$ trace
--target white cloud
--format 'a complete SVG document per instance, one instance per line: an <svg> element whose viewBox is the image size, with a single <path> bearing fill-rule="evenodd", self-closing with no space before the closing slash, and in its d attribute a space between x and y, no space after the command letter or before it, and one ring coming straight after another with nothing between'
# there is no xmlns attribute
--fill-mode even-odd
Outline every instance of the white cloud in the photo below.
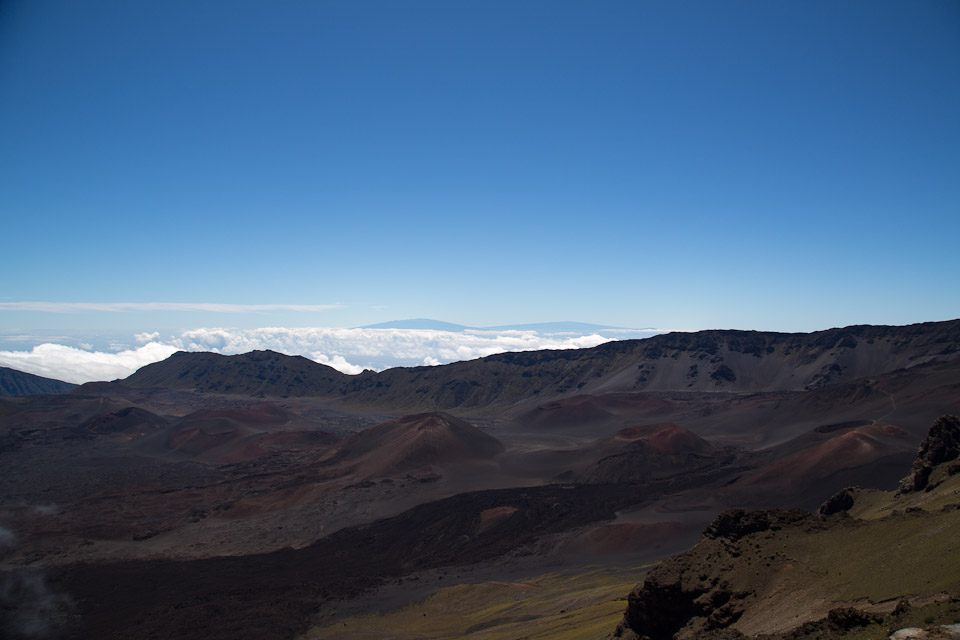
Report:
<svg viewBox="0 0 960 640"><path fill-rule="evenodd" d="M193 351L214 351L226 354L241 353L256 349L272 349L283 353L307 355L315 351L332 356L340 355L351 361L367 367L381 369L391 366L421 364L426 357L433 357L442 362L477 358L506 351L579 348L595 346L611 340L596 334L559 337L539 334L534 331L513 331L477 333L400 329L275 328L244 329L206 328L184 331L173 342L177 347Z"/></svg>
<svg viewBox="0 0 960 640"><path fill-rule="evenodd" d="M364 369L364 367L352 364L346 360L343 356L337 355L330 358L324 353L315 352L309 356L315 361L332 367L343 373L354 375L361 373Z"/></svg>
<svg viewBox="0 0 960 640"><path fill-rule="evenodd" d="M267 349L291 355L301 355L349 374L356 374L366 369L382 370L390 367L435 365L478 358L508 351L589 348L612 340L599 334L576 335L559 335L517 330L452 332L435 330L311 328L264 327L255 329L203 328L182 331L168 339L160 339L158 332L137 334L133 336L142 346L114 353L89 351L57 344L41 344L28 351L0 351L0 364L39 375L74 382L123 378L142 366L168 357L177 350L214 352L229 355Z"/></svg>
<svg viewBox="0 0 960 640"><path fill-rule="evenodd" d="M598 334L562 336L540 334L534 331L472 332L455 332L431 330L390 329L290 328L274 327L254 329L203 328L182 332L172 343L179 348L190 351L213 351L225 354L243 353L257 349L268 349L292 355L303 355L348 373L358 373L366 368L380 370L391 367L433 365L478 358L507 351L583 348L595 346L611 340Z"/></svg>
<svg viewBox="0 0 960 640"><path fill-rule="evenodd" d="M174 345L152 342L132 350L126 350L114 353L88 351L63 345L47 343L39 345L28 351L0 351L0 365L46 377L77 383L107 380L126 377L142 366L165 359L178 350Z"/></svg>
<svg viewBox="0 0 960 640"><path fill-rule="evenodd" d="M71 313L81 311L120 312L153 311L199 311L225 313L239 313L273 311L324 311L343 307L339 304L325 305L276 304L258 304L254 305L242 304L156 302L137 303L125 302L106 303L84 302L0 302L0 311L28 311L58 313Z"/></svg>

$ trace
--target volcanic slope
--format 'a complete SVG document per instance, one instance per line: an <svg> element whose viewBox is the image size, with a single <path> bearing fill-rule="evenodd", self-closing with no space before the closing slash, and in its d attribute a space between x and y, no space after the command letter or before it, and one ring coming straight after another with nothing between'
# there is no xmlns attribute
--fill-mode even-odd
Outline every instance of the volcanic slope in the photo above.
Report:
<svg viewBox="0 0 960 640"><path fill-rule="evenodd" d="M144 437L164 429L170 423L167 419L142 408L134 406L130 406L114 411L109 411L93 416L79 425L79 430L94 434L109 436L126 440Z"/></svg>
<svg viewBox="0 0 960 640"><path fill-rule="evenodd" d="M960 553L956 552L960 527L960 418L945 415L933 425L910 474L897 493L852 488L840 492L823 505L817 517L799 509L745 512L742 508L721 513L692 550L660 563L630 595L625 616L613 637L664 640L755 638L794 640L885 637L895 628L960 623Z"/></svg>
<svg viewBox="0 0 960 640"><path fill-rule="evenodd" d="M712 462L714 457L721 453L721 448L711 444L683 427L672 423L655 424L621 429L612 437L602 442L601 446L609 447L611 453L600 460L579 478L581 482L600 483L641 482L650 478L691 472L704 465Z"/></svg>
<svg viewBox="0 0 960 640"><path fill-rule="evenodd" d="M350 468L365 479L388 477L397 473L435 465L446 465L491 459L504 451L504 446L496 439L468 423L449 414L439 412L406 416L367 429L340 443L324 462Z"/></svg>
<svg viewBox="0 0 960 640"><path fill-rule="evenodd" d="M193 412L175 420L171 426L161 434L143 443L138 450L143 453L158 455L172 454L178 458L219 463L236 463L268 455L274 445L304 444L322 447L334 444L338 438L317 428L314 424L272 402L262 402L249 408L205 409Z"/></svg>
<svg viewBox="0 0 960 640"><path fill-rule="evenodd" d="M259 517L273 513L288 520L301 512L315 519L323 515L325 531L393 514L420 503L447 497L459 492L504 485L496 459L506 449L500 441L470 424L451 415L438 412L406 416L370 427L332 446L306 463L270 474L252 484L240 480L231 499L231 507L222 514L229 519Z"/></svg>
<svg viewBox="0 0 960 640"><path fill-rule="evenodd" d="M894 486L915 453L914 440L911 435L895 426L881 423L868 423L859 426L831 425L836 429L825 433L816 430L799 438L800 443L789 442L768 452L776 456L786 451L795 451L748 472L721 490L726 502L743 506L761 506L772 503L791 504L812 510L837 487L867 479L876 486L887 487Z"/></svg>
<svg viewBox="0 0 960 640"><path fill-rule="evenodd" d="M529 450L523 448L507 453L502 460L503 469L518 475L547 477L554 481L586 483L643 483L654 480L662 480L679 474L698 475L707 467L714 467L731 461L733 449L711 443L679 425L671 423L656 423L620 429L612 435L579 445L560 449L541 448Z"/></svg>
<svg viewBox="0 0 960 640"><path fill-rule="evenodd" d="M56 518L40 518L28 508L17 508L6 521L25 536L17 557L43 556L48 564L65 564L77 560L138 557L189 557L250 553L307 545L331 531L392 515L416 505L472 489L516 485L502 478L496 460L505 446L476 427L447 414L423 414L401 418L371 427L340 442L317 428L302 428L296 416L270 402L243 408L201 410L180 418L162 418L137 407L110 410L86 420L76 432L82 436L71 451L71 461L79 465L81 456L96 456L97 476L120 464L118 471L139 463L147 473L139 484L134 476L115 488L101 483L73 483L82 494L61 502L57 492L24 480L9 479L10 499L60 501ZM146 471L158 467L165 470L161 480ZM202 480L183 471L190 469L202 470ZM46 467L42 477L56 476L56 469ZM153 427L153 435L135 437Z"/></svg>
<svg viewBox="0 0 960 640"><path fill-rule="evenodd" d="M126 386L189 389L211 392L342 398L354 405L388 408L399 411L466 409L522 404L529 407L567 395L678 391L752 392L812 389L929 362L957 359L960 340L960 320L895 327L862 325L803 334L744 331L709 331L663 334L646 339L610 342L591 349L505 353L436 367L398 368L349 376L306 359L261 350L237 356L180 352L161 362L145 366L123 381Z"/></svg>
<svg viewBox="0 0 960 640"><path fill-rule="evenodd" d="M0 367L0 396L20 396L42 394L53 394L64 393L76 387L74 384L40 376L5 367Z"/></svg>

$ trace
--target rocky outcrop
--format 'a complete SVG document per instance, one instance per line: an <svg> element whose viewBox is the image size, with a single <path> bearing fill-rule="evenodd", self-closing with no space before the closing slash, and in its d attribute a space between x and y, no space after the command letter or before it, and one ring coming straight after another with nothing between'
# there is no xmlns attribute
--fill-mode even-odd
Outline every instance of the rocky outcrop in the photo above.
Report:
<svg viewBox="0 0 960 640"><path fill-rule="evenodd" d="M625 616L614 637L654 640L691 639L710 633L712 638L718 637L715 632L726 629L743 615L746 602L754 592L733 587L716 572L707 570L700 562L699 558L722 557L732 559L740 556L740 540L752 535L772 531L813 521L812 515L800 509L788 510L746 511L742 509L732 509L722 513L705 529L701 543L690 552L669 559L651 570L644 582L629 595ZM730 631L730 637L736 637L736 632Z"/></svg>
<svg viewBox="0 0 960 640"><path fill-rule="evenodd" d="M725 628L739 619L744 610L743 602L751 593L733 590L726 582L699 572L696 567L687 565L680 558L673 558L651 571L643 585L629 594L627 611L623 621L615 634L616 637L637 637L650 640L670 640L683 630L685 637L693 638L708 631Z"/></svg>
<svg viewBox="0 0 960 640"><path fill-rule="evenodd" d="M748 535L765 531L773 531L811 518L810 514L802 509L783 510L777 509L761 511L747 511L743 509L732 509L723 512L717 516L713 523L707 527L703 534L705 538L714 539L723 538L730 541L736 541Z"/></svg>
<svg viewBox="0 0 960 640"><path fill-rule="evenodd" d="M908 476L901 480L898 489L898 495L911 493L929 489L936 486L929 481L936 467L960 458L960 418L952 415L944 415L933 424L927 436L921 444L916 458ZM955 472L951 467L947 473Z"/></svg>
<svg viewBox="0 0 960 640"><path fill-rule="evenodd" d="M821 517L829 516L834 514L848 511L854 504L854 498L851 491L854 488L850 487L839 491L821 505L818 510L817 515Z"/></svg>
<svg viewBox="0 0 960 640"><path fill-rule="evenodd" d="M882 617L854 608L844 607L830 610L826 618L816 621L806 623L784 636L784 640L806 640L810 638L842 638L849 632L860 627L865 627L882 621Z"/></svg>

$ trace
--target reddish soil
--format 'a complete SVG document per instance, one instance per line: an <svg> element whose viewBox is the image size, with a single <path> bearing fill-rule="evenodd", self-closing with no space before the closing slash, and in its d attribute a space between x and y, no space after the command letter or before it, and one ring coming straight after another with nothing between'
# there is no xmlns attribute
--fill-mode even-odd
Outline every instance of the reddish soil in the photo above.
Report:
<svg viewBox="0 0 960 640"><path fill-rule="evenodd" d="M707 441L686 429L674 423L661 423L657 424L625 428L617 432L612 440L634 442L641 441L651 451L664 455L674 455L708 450L711 446Z"/></svg>
<svg viewBox="0 0 960 640"><path fill-rule="evenodd" d="M327 456L323 463L353 468L355 476L361 479L380 478L430 465L442 465L477 460L489 459L504 451L504 446L496 439L464 421L445 413L424 413L405 417L390 421L365 430L346 440Z"/></svg>

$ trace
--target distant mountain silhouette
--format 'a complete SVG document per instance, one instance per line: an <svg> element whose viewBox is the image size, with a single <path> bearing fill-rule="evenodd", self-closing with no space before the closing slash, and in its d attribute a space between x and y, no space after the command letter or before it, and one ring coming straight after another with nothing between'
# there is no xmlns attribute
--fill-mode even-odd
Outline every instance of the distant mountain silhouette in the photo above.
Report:
<svg viewBox="0 0 960 640"><path fill-rule="evenodd" d="M228 356L204 352L177 352L165 360L141 368L122 382L126 385L139 388L162 387L235 394L285 396L328 395L341 386L345 375L335 369L300 356L290 356L271 351L253 351L242 355Z"/></svg>
<svg viewBox="0 0 960 640"><path fill-rule="evenodd" d="M64 393L73 389L77 385L58 380L43 377L13 369L5 367L0 367L0 396L17 396Z"/></svg>
<svg viewBox="0 0 960 640"><path fill-rule="evenodd" d="M504 406L525 400L535 406L551 400L578 395L652 391L749 392L810 390L930 362L956 359L960 333L960 320L894 327L862 325L805 334L726 330L663 334L642 340L613 341L590 349L511 352L434 367L396 368L350 376L305 358L261 350L237 356L179 352L164 361L145 366L122 382L129 387L165 387L224 393L340 397L354 404L406 410L444 410L460 407Z"/></svg>
<svg viewBox="0 0 960 640"><path fill-rule="evenodd" d="M394 329L417 330L433 330L442 331L459 332L473 328L467 326L435 320L429 319L420 318L416 319L412 319L391 321L358 327L362 329Z"/></svg>

